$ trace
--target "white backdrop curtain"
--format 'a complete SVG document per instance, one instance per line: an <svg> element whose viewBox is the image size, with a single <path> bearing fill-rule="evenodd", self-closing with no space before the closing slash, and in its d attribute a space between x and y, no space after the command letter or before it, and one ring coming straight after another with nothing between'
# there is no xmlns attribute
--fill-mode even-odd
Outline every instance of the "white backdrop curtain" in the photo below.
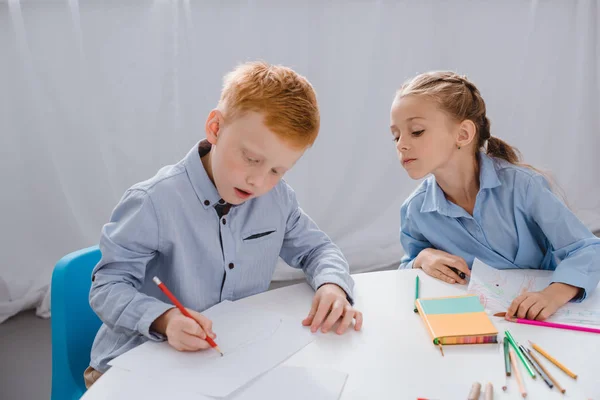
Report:
<svg viewBox="0 0 600 400"><path fill-rule="evenodd" d="M38 307L38 315L48 315L48 286L54 264L63 254L97 243L100 231L126 187L153 175L163 165L177 162L203 135L205 117L218 101L222 75L242 61L261 59L290 66L310 79L317 91L322 113L322 129L316 144L287 176L303 207L345 252L354 273L397 264L402 254L398 236L400 204L419 183L410 180L397 162L389 126L389 108L394 92L405 79L417 73L435 69L452 69L470 77L479 87L488 105L493 133L519 148L529 163L551 172L566 194L571 207L591 229L600 229L600 29L600 9L596 1L310 1L306 2L252 1L23 1L0 2L0 247L0 322L23 308ZM300 276L294 269L278 267L274 279L290 279Z"/></svg>

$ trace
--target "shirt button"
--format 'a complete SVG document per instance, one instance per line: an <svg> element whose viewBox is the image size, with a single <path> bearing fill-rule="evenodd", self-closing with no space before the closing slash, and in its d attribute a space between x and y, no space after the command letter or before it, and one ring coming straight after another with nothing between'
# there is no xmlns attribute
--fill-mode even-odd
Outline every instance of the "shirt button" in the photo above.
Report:
<svg viewBox="0 0 600 400"><path fill-rule="evenodd" d="M222 199L220 199L219 202L219 204L223 204L226 202Z"/></svg>
<svg viewBox="0 0 600 400"><path fill-rule="evenodd" d="M230 270L234 268L234 263L229 263L229 266L228 266Z"/></svg>
<svg viewBox="0 0 600 400"><path fill-rule="evenodd" d="M210 201L206 200L204 201L204 205L208 206L209 204L210 206Z"/></svg>
<svg viewBox="0 0 600 400"><path fill-rule="evenodd" d="M226 219L224 218L223 217L222 222L225 226L226 222Z"/></svg>

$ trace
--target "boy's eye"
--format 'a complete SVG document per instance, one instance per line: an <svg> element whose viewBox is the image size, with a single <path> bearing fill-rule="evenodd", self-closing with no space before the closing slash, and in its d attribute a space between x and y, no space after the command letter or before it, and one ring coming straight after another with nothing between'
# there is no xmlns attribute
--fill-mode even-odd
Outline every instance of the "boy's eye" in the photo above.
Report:
<svg viewBox="0 0 600 400"><path fill-rule="evenodd" d="M246 156L247 161L251 163L257 163L258 161L258 160L250 158L251 157Z"/></svg>
<svg viewBox="0 0 600 400"><path fill-rule="evenodd" d="M422 130L418 131L412 132L412 135L415 136L420 136L424 131L425 130Z"/></svg>
<svg viewBox="0 0 600 400"><path fill-rule="evenodd" d="M398 142L399 141L399 137L394 137L393 140L394 142Z"/></svg>
<svg viewBox="0 0 600 400"><path fill-rule="evenodd" d="M274 175L278 175L279 173L277 170L273 169L271 171Z"/></svg>

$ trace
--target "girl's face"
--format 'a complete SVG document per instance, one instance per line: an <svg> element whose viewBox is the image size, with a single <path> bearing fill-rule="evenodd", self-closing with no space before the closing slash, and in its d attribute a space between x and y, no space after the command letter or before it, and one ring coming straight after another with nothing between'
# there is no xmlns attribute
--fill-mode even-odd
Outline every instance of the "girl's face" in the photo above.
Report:
<svg viewBox="0 0 600 400"><path fill-rule="evenodd" d="M460 123L450 118L448 114L438 108L437 104L430 97L409 95L404 97L395 99L391 108L391 132L393 136L398 156L402 165L412 179L420 179L445 167L456 153L458 134Z"/></svg>

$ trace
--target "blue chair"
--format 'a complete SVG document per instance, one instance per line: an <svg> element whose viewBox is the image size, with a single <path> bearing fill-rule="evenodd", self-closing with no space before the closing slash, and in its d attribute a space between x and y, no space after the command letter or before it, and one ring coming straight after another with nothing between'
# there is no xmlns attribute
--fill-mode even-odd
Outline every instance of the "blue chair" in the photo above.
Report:
<svg viewBox="0 0 600 400"><path fill-rule="evenodd" d="M86 390L83 377L83 372L89 365L91 347L95 336L101 324L100 320L90 307L88 298L91 285L91 276L93 268L100 261L101 253L97 245L68 254L58 261L53 272L51 284L51 323L52 345L52 381L51 400L66 400L79 399Z"/></svg>

